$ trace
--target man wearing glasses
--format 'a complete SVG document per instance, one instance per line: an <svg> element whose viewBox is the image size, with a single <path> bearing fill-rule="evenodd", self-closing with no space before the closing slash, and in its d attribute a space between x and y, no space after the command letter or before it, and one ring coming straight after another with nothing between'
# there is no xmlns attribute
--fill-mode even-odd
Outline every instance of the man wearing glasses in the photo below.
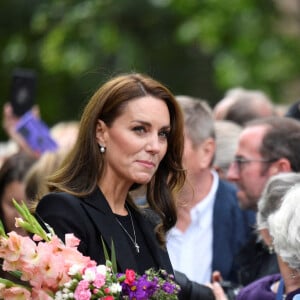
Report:
<svg viewBox="0 0 300 300"><path fill-rule="evenodd" d="M259 198L266 183L270 177L281 172L300 172L300 122L286 117L270 117L255 120L248 123L241 133L235 158L230 167L227 174L228 179L236 183L239 189L238 194L240 205L243 209L257 210L257 203Z"/></svg>
<svg viewBox="0 0 300 300"><path fill-rule="evenodd" d="M243 209L257 211L257 204L266 183L271 176L283 172L300 172L300 122L291 118L283 117L268 117L248 122L240 135L237 149L234 161L230 165L227 175L228 180L235 182L238 187L238 192L239 204ZM240 266L239 276L241 284L245 285L265 275L278 272L277 263L276 258L274 254L269 254L255 233L252 239L242 250L237 259Z"/></svg>

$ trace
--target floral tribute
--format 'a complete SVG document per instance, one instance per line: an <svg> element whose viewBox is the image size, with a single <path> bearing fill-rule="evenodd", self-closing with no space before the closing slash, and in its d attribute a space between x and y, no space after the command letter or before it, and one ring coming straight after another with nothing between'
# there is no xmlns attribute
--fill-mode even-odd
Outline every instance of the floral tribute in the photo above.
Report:
<svg viewBox="0 0 300 300"><path fill-rule="evenodd" d="M125 274L117 273L116 268L115 251L112 243L112 256L110 260L104 242L103 244L106 260L106 265L98 265L88 257L82 255L77 249L80 241L72 234L66 234L64 244L51 229L50 234L46 232L24 204L20 205L12 200L21 217L16 219L16 226L24 228L32 237L19 235L15 232L6 233L0 220L0 257L3 261L2 269L14 276L15 280L0 278L0 299L11 300L52 300L81 300L100 299L104 300L125 299L143 300L152 299L178 299L179 286L174 281L173 275L169 275L163 270L156 271L152 269L146 271L144 275L139 275L133 270L126 269Z"/></svg>

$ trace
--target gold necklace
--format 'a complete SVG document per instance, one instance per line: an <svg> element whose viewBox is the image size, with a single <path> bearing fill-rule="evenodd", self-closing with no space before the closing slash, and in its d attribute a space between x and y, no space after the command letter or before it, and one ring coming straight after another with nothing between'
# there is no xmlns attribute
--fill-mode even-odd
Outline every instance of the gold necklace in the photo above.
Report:
<svg viewBox="0 0 300 300"><path fill-rule="evenodd" d="M140 247L137 242L135 229L133 219L129 208L128 208L126 204L125 206L128 212L130 218L133 231L134 236L134 240L132 237L123 225L116 216L116 220L117 222L123 230L127 235L133 244L135 248L137 253L141 252L140 251L139 249Z"/></svg>

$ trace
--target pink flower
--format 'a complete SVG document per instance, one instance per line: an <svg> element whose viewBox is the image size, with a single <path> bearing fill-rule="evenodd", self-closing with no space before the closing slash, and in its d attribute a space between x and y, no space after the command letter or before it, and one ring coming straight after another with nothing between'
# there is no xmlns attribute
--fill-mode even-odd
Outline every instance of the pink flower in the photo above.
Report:
<svg viewBox="0 0 300 300"><path fill-rule="evenodd" d="M32 300L30 292L26 289L21 287L13 286L15 287L8 288L2 291L1 295L3 298L1 299L10 300Z"/></svg>
<svg viewBox="0 0 300 300"><path fill-rule="evenodd" d="M55 255L51 252L47 253L47 249L45 246L44 250L39 254L41 258L37 267L37 273L30 280L30 284L34 287L38 288L43 286L54 290L58 288L65 269L64 266L64 261L63 257L59 255Z"/></svg>
<svg viewBox="0 0 300 300"><path fill-rule="evenodd" d="M53 300L53 296L52 298L46 291L39 289L32 289L32 300Z"/></svg>
<svg viewBox="0 0 300 300"><path fill-rule="evenodd" d="M96 277L93 283L96 288L101 288L105 283L105 276L102 274L97 273L96 276Z"/></svg>
<svg viewBox="0 0 300 300"><path fill-rule="evenodd" d="M40 235L35 234L33 235L33 239L35 242L39 242L44 240L39 236Z"/></svg>
<svg viewBox="0 0 300 300"><path fill-rule="evenodd" d="M0 257L4 259L3 266L3 270L7 271L22 270L27 264L26 260L30 260L30 273L35 266L31 266L31 262L35 260L36 256L36 244L28 237L21 236L13 231L8 234L8 237L5 243L1 237Z"/></svg>
<svg viewBox="0 0 300 300"><path fill-rule="evenodd" d="M78 284L75 290L74 295L75 300L90 300L91 295L91 291L89 289L89 282L85 280L81 280Z"/></svg>
<svg viewBox="0 0 300 300"><path fill-rule="evenodd" d="M135 280L136 276L135 271L130 269L126 269L126 273L125 274L126 276L125 283L129 285L132 285Z"/></svg>
<svg viewBox="0 0 300 300"><path fill-rule="evenodd" d="M8 237L5 242L3 236L1 239L0 257L5 259L11 262L19 260L21 255L26 256L30 256L34 254L35 247L35 243L28 237L24 237L20 235L19 236L16 232L12 231L13 232L8 233Z"/></svg>
<svg viewBox="0 0 300 300"><path fill-rule="evenodd" d="M79 245L80 241L77 237L74 236L74 234L65 234L65 243L66 247L77 247Z"/></svg>

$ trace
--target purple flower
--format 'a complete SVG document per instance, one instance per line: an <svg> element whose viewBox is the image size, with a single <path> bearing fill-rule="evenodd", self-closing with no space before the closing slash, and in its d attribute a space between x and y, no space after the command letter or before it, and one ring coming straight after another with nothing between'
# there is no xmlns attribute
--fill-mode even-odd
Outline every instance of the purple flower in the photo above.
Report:
<svg viewBox="0 0 300 300"><path fill-rule="evenodd" d="M154 269L148 269L145 274L141 276L137 276L135 280L131 282L124 280L121 285L122 285L122 295L128 297L128 299L142 300L155 299L172 299L168 297L173 296L175 300L179 290L178 286L166 272L155 271Z"/></svg>
<svg viewBox="0 0 300 300"><path fill-rule="evenodd" d="M165 282L162 287L163 290L169 294L172 294L174 292L175 288L175 287L172 283L168 282Z"/></svg>

